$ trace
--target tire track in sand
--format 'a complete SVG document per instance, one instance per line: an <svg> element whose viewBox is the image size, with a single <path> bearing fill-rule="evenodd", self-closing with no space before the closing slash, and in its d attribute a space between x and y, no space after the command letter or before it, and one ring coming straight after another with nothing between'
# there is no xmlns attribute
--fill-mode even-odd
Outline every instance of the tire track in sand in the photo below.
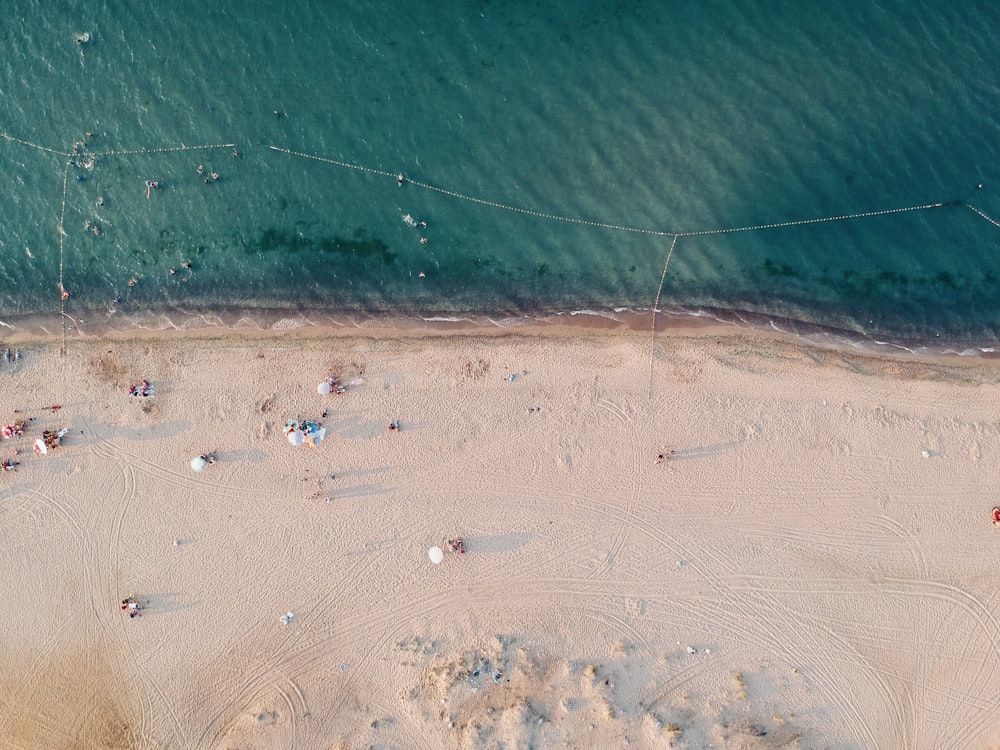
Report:
<svg viewBox="0 0 1000 750"><path fill-rule="evenodd" d="M103 495L109 499L109 510L112 516L103 553L103 565L95 565L95 570L103 569L104 573L96 583L97 601L92 600L92 606L106 613L115 602L114 610L118 610L117 604L121 597L122 570L120 561L121 547L121 528L125 516L134 499L136 488L134 470L126 463L115 461L117 473L107 472L108 490ZM138 625L122 613L117 611L116 621L108 622L108 617L96 611L97 621L106 637L111 637L117 646L117 652L113 661L117 682L129 685L139 705L137 739L147 747L151 741L153 706L143 674L143 665L136 656L127 631L129 624ZM116 502L110 500L113 495L110 488L117 480L121 480L121 489Z"/></svg>
<svg viewBox="0 0 1000 750"><path fill-rule="evenodd" d="M119 615L117 604L126 588L131 590L131 586L122 586L126 575L122 562L123 533L129 513L133 511L138 491L137 469L128 456L123 456L105 446L95 445L94 455L113 465L115 470L107 472L106 488L100 495L109 500L106 511L111 517L106 538L102 543L104 561L98 562L101 554L95 544L89 569L105 571L90 589L97 592L97 597L91 596L91 604L104 635L117 645L118 655L114 660L117 682L131 686L134 695L139 704L138 741L152 744L156 730L154 726L154 695L168 724L173 743L182 746L187 744L186 734L175 709L158 683L136 656L132 641L141 622L132 622L128 617L117 617L109 624L104 613L110 607ZM112 485L120 480L121 486L116 502L112 500L116 495L112 490ZM103 504L97 503L94 507L95 514L99 512ZM139 617L150 616L148 611Z"/></svg>
<svg viewBox="0 0 1000 750"><path fill-rule="evenodd" d="M389 628L382 630L382 636L369 645L367 649L353 658L350 669L342 673L344 678L338 688L338 698L329 710L331 714L339 712L355 684L365 672L365 668L408 623L408 617L423 613L430 618L434 612L445 607L454 596L454 592L446 590L435 592L386 607L381 610L342 617L336 630L307 642L301 637L293 647L276 649L251 672L232 676L214 688L214 694L231 696L207 724L196 744L200 748L213 748L224 737L232 723L240 713L261 699L276 683L286 679L288 674L305 675L323 666L323 662L329 660L328 646L339 639L353 643L359 634L374 632L377 624L392 623Z"/></svg>

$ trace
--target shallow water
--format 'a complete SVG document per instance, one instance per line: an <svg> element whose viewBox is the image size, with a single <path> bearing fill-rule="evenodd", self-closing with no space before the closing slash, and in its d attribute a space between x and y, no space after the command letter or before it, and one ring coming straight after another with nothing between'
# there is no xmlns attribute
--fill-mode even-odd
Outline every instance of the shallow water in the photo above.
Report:
<svg viewBox="0 0 1000 750"><path fill-rule="evenodd" d="M1000 228L968 207L999 217L997 111L1000 9L989 3L954 5L894 0L847 10L828 4L780 2L764 6L719 1L694 5L569 3L542 8L528 3L277 3L69 4L69 11L26 2L4 27L0 90L7 105L0 130L56 153L9 140L0 140L0 253L0 319L57 315L61 274L68 315L114 325L190 322L206 311L318 311L345 319L379 316L513 318L579 310L650 309L674 234L956 202L935 208L806 225L678 238L658 306L760 320L780 316L872 338L990 347L997 340L1000 299L994 292ZM365 168L355 169L270 149L271 145ZM644 233L557 220L553 216L660 232ZM426 229L406 225L404 214L427 222ZM106 153L180 147L185 149L150 153ZM78 157L67 155L80 140L88 145ZM93 167L65 166L93 155ZM148 178L162 185L145 198Z"/></svg>

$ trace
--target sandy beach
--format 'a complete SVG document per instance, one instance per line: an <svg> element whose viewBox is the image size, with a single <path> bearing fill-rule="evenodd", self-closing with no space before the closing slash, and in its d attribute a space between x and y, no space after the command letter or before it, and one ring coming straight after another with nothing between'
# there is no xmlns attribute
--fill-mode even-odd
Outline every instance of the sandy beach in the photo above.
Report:
<svg viewBox="0 0 1000 750"><path fill-rule="evenodd" d="M988 748L1000 746L1000 530L991 521L1000 461L1000 363L982 359L885 359L808 346L756 334L650 336L648 332L566 330L548 333L424 335L160 335L71 340L64 358L56 340L22 340L18 362L0 362L0 419L25 422L24 434L0 441L0 458L19 462L0 476L0 602L6 615L0 661L0 747L7 748L846 748ZM328 430L320 446L291 446L282 429L288 419L315 421ZM61 445L40 456L31 447L44 431L66 429ZM466 548L433 565L427 550L458 536ZM347 392L320 396L316 384L337 374ZM210 452L218 460L195 474L189 461ZM156 390L150 397L128 395L145 378ZM131 595L139 614L121 607Z"/></svg>

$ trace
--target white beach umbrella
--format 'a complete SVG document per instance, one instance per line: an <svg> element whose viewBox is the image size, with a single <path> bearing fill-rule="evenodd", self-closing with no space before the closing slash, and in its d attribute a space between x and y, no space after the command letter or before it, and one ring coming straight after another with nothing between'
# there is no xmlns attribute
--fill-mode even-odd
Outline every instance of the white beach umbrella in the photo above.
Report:
<svg viewBox="0 0 1000 750"><path fill-rule="evenodd" d="M199 455L191 459L190 463L191 469L195 472L200 472L204 470L207 466L207 462L204 456Z"/></svg>
<svg viewBox="0 0 1000 750"><path fill-rule="evenodd" d="M331 393L332 387L329 382L324 381L318 384L317 388L317 392L321 395L327 395Z"/></svg>
<svg viewBox="0 0 1000 750"><path fill-rule="evenodd" d="M290 444L294 446L301 446L305 440L305 434L301 431L296 429L288 432L287 434L287 438Z"/></svg>
<svg viewBox="0 0 1000 750"><path fill-rule="evenodd" d="M434 546L429 549L428 554L429 558L433 564L437 565L441 563L444 557L444 552L440 547Z"/></svg>

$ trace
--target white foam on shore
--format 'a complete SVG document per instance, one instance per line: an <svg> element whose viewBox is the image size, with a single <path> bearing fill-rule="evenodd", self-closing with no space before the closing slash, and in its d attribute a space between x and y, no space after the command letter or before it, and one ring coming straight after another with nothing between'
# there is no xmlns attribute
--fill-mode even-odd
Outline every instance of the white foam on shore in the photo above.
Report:
<svg viewBox="0 0 1000 750"><path fill-rule="evenodd" d="M585 309L491 316L487 314L390 314L312 310L291 312L279 309L151 312L113 317L94 311L81 311L65 329L68 340L147 331L151 332L219 330L272 332L363 330L379 330L412 333L531 328L566 325L570 319L581 321L573 325L585 328L589 325L604 331L648 329L654 313L652 308L617 306L607 309ZM656 310L656 335L696 333L707 324L714 324L737 333L748 330L772 333L820 347L865 352L872 355L941 356L979 357L993 355L1000 350L993 341L950 341L942 337L931 341L877 338L862 331L828 328L812 323L742 311L697 307L693 308L663 308ZM58 316L36 316L0 321L14 340L62 337L63 323Z"/></svg>
<svg viewBox="0 0 1000 750"><path fill-rule="evenodd" d="M620 308L616 308L608 311L586 309L570 311L568 315L575 316L593 316L613 320L617 322L622 318L615 312L622 312L626 310Z"/></svg>
<svg viewBox="0 0 1000 750"><path fill-rule="evenodd" d="M271 327L272 330L291 330L301 328L308 325L308 321L301 318L297 318L293 319L289 318L285 318L275 322Z"/></svg>

